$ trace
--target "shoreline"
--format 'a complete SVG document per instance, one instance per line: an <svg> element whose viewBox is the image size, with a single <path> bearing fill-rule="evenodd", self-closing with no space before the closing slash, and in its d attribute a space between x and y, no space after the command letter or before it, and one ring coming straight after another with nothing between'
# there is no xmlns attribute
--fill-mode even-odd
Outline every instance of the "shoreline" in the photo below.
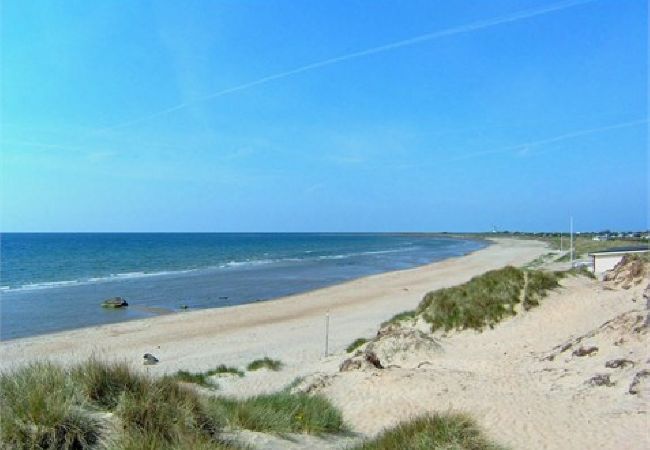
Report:
<svg viewBox="0 0 650 450"><path fill-rule="evenodd" d="M274 249L264 264L254 259L235 267L212 267L131 277L93 278L93 282L78 281L73 284L34 289L20 288L2 291L0 300L3 313L0 322L0 341L17 339L154 317L158 309L180 313L266 301L328 287L371 275L417 267L450 258L465 255L489 245L486 241L455 239L402 239L384 241L373 235L364 250L360 247L365 241L353 242L330 240L323 244L311 236L307 242L313 242L320 251L302 252L304 243L291 235L287 240L290 251ZM95 304L118 295L125 298L130 302L130 307L108 312L98 312ZM235 257L231 255L221 259L229 260ZM131 255L137 260L141 256ZM293 254L302 256L294 259Z"/></svg>
<svg viewBox="0 0 650 450"><path fill-rule="evenodd" d="M149 369L161 373L183 369L199 370L217 363L241 364L258 356L280 354L291 365L290 357L285 350L296 350L296 342L303 344L300 360L319 361L323 352L324 317L327 312L332 317L330 347L335 354L355 338L370 333L383 321L404 310L413 308L427 291L460 283L483 272L509 264L523 264L542 254L548 248L543 242L506 239L495 239L489 246L460 257L454 257L417 267L362 277L323 288L265 301L227 307L205 309L7 340L0 342L1 369L36 359L51 359L66 362L82 359L94 354L110 359L126 359L138 364L143 353L154 353L161 358L161 364ZM210 346L221 347L216 351L209 351ZM283 324L292 326L288 333Z"/></svg>

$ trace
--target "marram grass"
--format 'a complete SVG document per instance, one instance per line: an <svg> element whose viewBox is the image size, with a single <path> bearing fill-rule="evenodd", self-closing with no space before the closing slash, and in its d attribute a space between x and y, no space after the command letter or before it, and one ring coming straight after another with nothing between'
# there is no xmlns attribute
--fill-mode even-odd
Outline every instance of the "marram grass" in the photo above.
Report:
<svg viewBox="0 0 650 450"><path fill-rule="evenodd" d="M204 396L190 386L179 384L175 377L153 378L133 370L125 363L116 362L106 363L93 358L69 369L47 362L40 362L0 374L0 448L16 450L30 449L72 449L77 450L103 447L118 450L234 449L233 445L219 439L222 426L241 427L266 432L299 432L312 433L337 432L345 429L340 412L322 397L284 392L237 401ZM226 366L214 369L218 373L240 373Z"/></svg>
<svg viewBox="0 0 650 450"><path fill-rule="evenodd" d="M399 425L382 433L377 437L358 446L353 450L392 450L396 449L425 450L502 450L503 448L489 440L471 418L462 414L432 414Z"/></svg>

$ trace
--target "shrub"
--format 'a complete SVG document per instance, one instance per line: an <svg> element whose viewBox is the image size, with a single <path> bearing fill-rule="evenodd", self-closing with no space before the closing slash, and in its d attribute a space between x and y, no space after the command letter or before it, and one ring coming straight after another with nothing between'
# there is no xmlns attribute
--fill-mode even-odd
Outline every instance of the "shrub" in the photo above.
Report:
<svg viewBox="0 0 650 450"><path fill-rule="evenodd" d="M283 367L283 363L281 361L272 359L267 357L263 357L265 358L255 360L248 364L247 369L249 371L253 371L265 368L275 371L279 371Z"/></svg>
<svg viewBox="0 0 650 450"><path fill-rule="evenodd" d="M449 449L460 450L496 450L502 448L487 439L472 419L465 415L459 414L434 414L401 424L394 428L386 431L374 439L356 447L356 450L387 450L398 449L421 450L445 450Z"/></svg>

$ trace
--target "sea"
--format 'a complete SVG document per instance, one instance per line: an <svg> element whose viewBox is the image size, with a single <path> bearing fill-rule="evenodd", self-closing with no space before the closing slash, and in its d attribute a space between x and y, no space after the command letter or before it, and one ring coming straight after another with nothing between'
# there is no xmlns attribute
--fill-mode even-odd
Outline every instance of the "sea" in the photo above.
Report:
<svg viewBox="0 0 650 450"><path fill-rule="evenodd" d="M485 247L487 243L479 240L457 239L421 234L351 233L1 233L0 238L0 339L5 340L85 327L207 308L222 307L262 301L324 287L364 276L409 268L469 253ZM125 298L130 306L120 309L101 308L102 300L116 296Z"/></svg>

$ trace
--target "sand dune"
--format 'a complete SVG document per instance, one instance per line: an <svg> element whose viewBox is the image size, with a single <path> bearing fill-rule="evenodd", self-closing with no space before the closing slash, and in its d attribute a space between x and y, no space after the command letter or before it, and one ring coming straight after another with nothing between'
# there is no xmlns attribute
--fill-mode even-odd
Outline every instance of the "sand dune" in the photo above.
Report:
<svg viewBox="0 0 650 450"><path fill-rule="evenodd" d="M596 281L582 277L568 278L538 307L509 319L482 333L471 331L434 334L439 346L433 344L394 361L398 367L340 372L338 367L347 356L343 348L358 336L374 337L381 322L402 310L414 308L428 290L461 283L482 272L509 264L523 264L548 251L541 242L499 240L492 246L468 256L413 269L373 276L305 294L269 302L215 310L198 311L1 343L3 368L37 358L48 358L68 362L93 354L139 362L143 352L154 352L162 363L147 369L156 374L180 369L205 370L221 363L242 367L252 359L266 355L283 360L286 366L281 372L248 372L244 378L220 379L221 395L246 396L278 390L299 376L306 378L300 386L328 396L342 411L347 422L358 432L370 437L400 421L432 411L466 411L476 418L492 438L513 448L560 449L650 449L647 379L641 377L633 393L629 392L638 374L650 368L648 329L643 325L649 312L642 293L649 280L646 273L639 283L622 287L620 283ZM324 357L324 314L331 312L331 355ZM251 442L263 448L283 448L276 438L249 435ZM314 448L326 442L313 440L304 446ZM331 448L339 448L346 441L332 441ZM302 448L290 443L286 448Z"/></svg>

